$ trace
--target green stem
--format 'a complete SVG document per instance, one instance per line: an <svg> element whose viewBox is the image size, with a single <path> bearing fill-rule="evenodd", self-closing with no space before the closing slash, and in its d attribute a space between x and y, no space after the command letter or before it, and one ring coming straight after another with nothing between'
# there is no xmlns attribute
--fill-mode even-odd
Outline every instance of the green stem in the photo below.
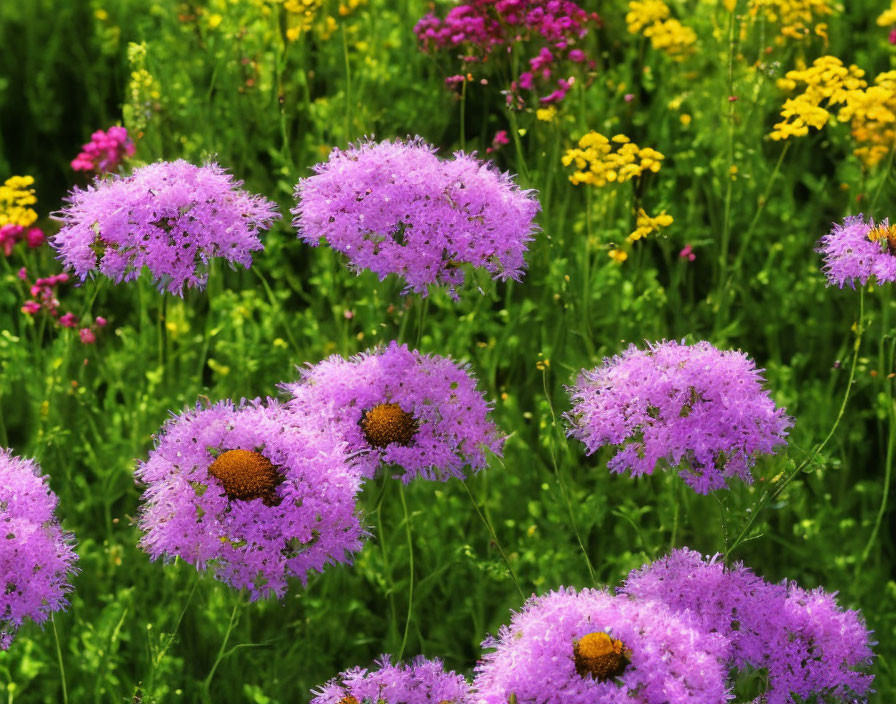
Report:
<svg viewBox="0 0 896 704"><path fill-rule="evenodd" d="M229 623L222 643L215 661L212 666L210 671L203 683L201 692L203 702L211 703L210 692L210 686L217 668L224 656L231 632L237 618L237 614L242 602L238 601L233 608Z"/></svg>
<svg viewBox="0 0 896 704"><path fill-rule="evenodd" d="M403 656L407 642L413 611L414 585L414 556L413 545L410 527L410 521L405 498L405 486L402 482L399 493L403 511L405 528L409 558L409 585L408 608L402 641L397 658L400 661Z"/></svg>
<svg viewBox="0 0 896 704"><path fill-rule="evenodd" d="M856 327L856 336L847 387L838 414L832 427L821 443L815 446L807 458L793 469L777 486L773 491L767 491L754 509L745 525L723 556L726 563L735 549L745 541L746 537L762 511L768 504L780 495L793 479L807 467L832 438L842 419L849 399L854 379L863 334L864 314L864 288L860 288L860 306L859 317Z"/></svg>
<svg viewBox="0 0 896 704"><path fill-rule="evenodd" d="M63 704L68 704L68 699L66 682L66 678L61 648L57 630L55 623L55 619L51 616L51 623L53 631L59 669L62 693L62 698Z"/></svg>
<svg viewBox="0 0 896 704"><path fill-rule="evenodd" d="M489 531L492 539L506 565L511 578L522 599L525 599L525 595L521 587L510 562L503 548L489 519L486 517L476 501L465 480L460 481L464 487L478 515Z"/></svg>

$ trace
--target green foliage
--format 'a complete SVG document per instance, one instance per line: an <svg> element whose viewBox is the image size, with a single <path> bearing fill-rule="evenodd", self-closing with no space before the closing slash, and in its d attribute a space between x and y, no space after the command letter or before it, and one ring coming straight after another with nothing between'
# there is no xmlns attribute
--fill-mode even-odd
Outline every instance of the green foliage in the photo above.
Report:
<svg viewBox="0 0 896 704"><path fill-rule="evenodd" d="M59 498L63 525L77 534L80 565L70 608L51 627L24 626L9 652L0 653L0 693L11 702L61 702L62 670L71 702L243 701L276 704L307 701L309 690L349 666L369 664L378 654L439 656L459 672L473 669L483 636L495 632L525 595L567 585L616 584L629 570L682 544L710 554L727 550L770 485L806 460L803 470L760 514L733 555L767 578L839 590L842 605L863 610L877 638L876 702L896 699L896 603L892 500L881 506L896 439L893 385L896 305L885 288L866 292L863 340L851 397L832 441L815 456L812 451L834 425L846 389L859 294L826 288L813 247L832 221L861 210L876 217L893 216L892 160L869 170L855 157L848 127L836 123L787 145L766 139L784 98L774 81L799 62L829 53L877 73L895 65L886 30L873 25L882 3L854 2L828 19L830 37L775 43L771 24L749 24L742 0L732 22L723 2L671 2L700 38L694 55L674 62L625 29L625 2L598 3L605 25L585 40L599 66L581 77L551 123L537 119L535 105L510 113L502 94L510 66L526 56L495 57L459 97L442 80L459 69L451 56L425 56L411 30L430 2L372 0L341 16L335 2L325 3L313 28L292 39L290 14L274 0L141 1L131 0L36 1L0 5L0 175L35 175L42 217L59 208L67 187L85 183L67 165L93 131L121 121L137 139L136 164L162 158L215 159L289 212L294 184L333 148L362 137L419 134L446 152L463 147L484 154L497 130L509 129L512 142L490 157L539 192L543 210L523 283L479 282L456 303L437 291L426 301L400 295L400 282L352 275L333 251L301 245L286 221L275 226L250 271L212 268L208 291L163 299L148 281L63 287L61 304L84 319L109 318L93 347L80 344L76 330L58 328L18 312L28 293L16 270L44 276L59 270L48 248L0 257L0 443L39 460ZM508 438L505 455L469 482L369 483L360 501L372 536L352 567L331 568L276 602L254 604L184 564L152 564L136 546L139 494L132 471L166 416L206 398L277 395L276 383L296 378L295 367L337 353L348 355L393 338L471 363ZM756 484L706 497L694 495L670 472L636 480L607 474L605 452L586 458L580 445L565 438L566 387L579 371L635 341L687 338L745 350L764 368L774 396L797 419L787 454L759 462ZM588 131L625 135L666 155L660 173L606 190L570 184L560 156ZM633 231L637 207L675 217L669 229L635 243L621 265L606 255ZM760 673L744 673L738 688L753 693ZM695 262L677 256L686 243L693 247Z"/></svg>

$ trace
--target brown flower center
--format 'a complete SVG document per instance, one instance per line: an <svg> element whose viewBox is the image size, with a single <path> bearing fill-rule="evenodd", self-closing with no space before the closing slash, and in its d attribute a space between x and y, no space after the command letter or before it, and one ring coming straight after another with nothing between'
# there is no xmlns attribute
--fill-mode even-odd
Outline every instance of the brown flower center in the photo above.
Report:
<svg viewBox="0 0 896 704"><path fill-rule="evenodd" d="M574 659L576 672L583 678L589 674L598 681L605 681L618 676L622 674L630 662L630 653L620 640L612 639L608 634L601 632L586 634L579 640L574 642Z"/></svg>
<svg viewBox="0 0 896 704"><path fill-rule="evenodd" d="M896 224L891 225L880 225L870 230L867 236L870 241L875 242L884 242L890 254L896 254Z"/></svg>
<svg viewBox="0 0 896 704"><path fill-rule="evenodd" d="M237 449L224 451L209 466L209 473L220 481L229 499L248 501L262 497L264 505L272 506L280 502L275 492L276 486L284 480L277 469L268 459L258 452Z"/></svg>
<svg viewBox="0 0 896 704"><path fill-rule="evenodd" d="M359 701L355 697L351 696L346 696L341 699L338 704L359 704Z"/></svg>
<svg viewBox="0 0 896 704"><path fill-rule="evenodd" d="M364 413L360 422L363 431L368 443L373 447L384 448L393 443L405 446L409 444L418 430L418 425L412 414L403 411L398 403L384 403L376 406Z"/></svg>

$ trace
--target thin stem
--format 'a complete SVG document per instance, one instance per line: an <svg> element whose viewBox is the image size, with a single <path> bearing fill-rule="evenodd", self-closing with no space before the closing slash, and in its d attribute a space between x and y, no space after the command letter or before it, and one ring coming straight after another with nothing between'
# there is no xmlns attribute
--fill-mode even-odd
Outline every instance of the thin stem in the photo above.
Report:
<svg viewBox="0 0 896 704"><path fill-rule="evenodd" d="M465 122L465 108L466 98L467 82L465 78L462 83L460 103L460 141L461 151L466 151Z"/></svg>
<svg viewBox="0 0 896 704"><path fill-rule="evenodd" d="M405 528L409 557L409 586L408 607L406 621L402 641L397 658L400 661L403 656L407 641L413 610L414 586L414 556L413 545L410 527L410 521L407 508L405 496L405 487L402 482L399 493L403 511Z"/></svg>
<svg viewBox="0 0 896 704"><path fill-rule="evenodd" d="M884 173L881 181L869 205L869 211L871 211L873 216L873 211L878 199L882 192L884 187L888 180L890 172L892 168L894 160L894 155L896 155L896 144L891 149L889 155L886 169Z"/></svg>
<svg viewBox="0 0 896 704"><path fill-rule="evenodd" d="M507 567L508 572L522 599L525 599L525 595L519 583L512 566L501 544L489 519L486 517L476 501L465 480L460 481L464 487L478 515L489 531L492 539Z"/></svg>
<svg viewBox="0 0 896 704"><path fill-rule="evenodd" d="M51 616L51 623L54 636L56 650L60 675L62 694L62 698L63 704L68 704L68 699L66 682L66 678L61 648L57 630L55 623L55 619Z"/></svg>
<svg viewBox="0 0 896 704"><path fill-rule="evenodd" d="M351 106L351 72L349 54L346 33L345 24L343 23L341 30L346 80L346 101L344 121L344 135L346 143L350 142Z"/></svg>
<svg viewBox="0 0 896 704"><path fill-rule="evenodd" d="M200 578L200 573L197 569L196 577L193 582L188 598L185 602L176 622L173 630L169 635L167 641L158 653L152 658L152 669L148 681L147 691L152 694L154 690L154 681L157 670L168 650L174 641L180 625L185 614L191 602Z"/></svg>
<svg viewBox="0 0 896 704"><path fill-rule="evenodd" d="M241 601L237 601L233 608L229 623L222 643L214 663L202 686L202 700L210 704L211 700L209 690L212 681L217 668L224 656L226 647L235 622L237 618L238 611L241 605Z"/></svg>
<svg viewBox="0 0 896 704"><path fill-rule="evenodd" d="M780 495L793 479L807 467L832 438L842 419L849 399L854 379L863 334L864 314L864 288L860 288L860 306L859 317L856 327L856 337L848 381L845 394L835 421L829 432L820 444L815 446L807 458L793 469L777 486L773 491L768 491L751 513L750 517L729 548L725 551L724 560L727 562L732 552L743 542L762 511L768 504Z"/></svg>
<svg viewBox="0 0 896 704"><path fill-rule="evenodd" d="M545 395L552 418L552 425L550 439L550 451L552 463L555 475L566 503L572 526L581 550L586 562L592 583L596 583L593 567L587 551L577 526L571 501L563 480L556 457L555 448L555 432L558 425L552 401L547 386L547 368L546 365L542 372L543 382L543 387Z"/></svg>

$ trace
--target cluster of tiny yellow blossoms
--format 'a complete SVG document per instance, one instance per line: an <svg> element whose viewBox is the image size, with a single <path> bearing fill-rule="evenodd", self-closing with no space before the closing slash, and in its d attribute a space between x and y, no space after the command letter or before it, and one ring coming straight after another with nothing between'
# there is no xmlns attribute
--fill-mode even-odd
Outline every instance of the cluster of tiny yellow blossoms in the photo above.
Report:
<svg viewBox="0 0 896 704"><path fill-rule="evenodd" d="M778 80L778 87L784 90L796 90L800 83L805 84L801 93L785 102L781 114L784 120L776 124L770 135L772 139L778 140L807 135L810 126L820 130L826 124L830 116L828 108L836 104L845 103L848 93L864 88L867 84L862 78L865 72L854 65L845 67L840 59L832 56L824 56L815 60L811 67L789 71L784 78Z"/></svg>
<svg viewBox="0 0 896 704"><path fill-rule="evenodd" d="M300 37L302 33L310 30L314 23L315 17L322 5L322 0L284 0L283 5L284 9L287 13L287 24L286 37L291 41L295 41Z"/></svg>
<svg viewBox="0 0 896 704"><path fill-rule="evenodd" d="M623 134L616 135L610 139L592 130L578 141L578 148L569 149L562 157L564 167L574 163L577 170L568 178L574 185L588 184L600 187L610 183L627 181L640 175L646 171L659 172L664 155L651 148L640 148Z"/></svg>
<svg viewBox="0 0 896 704"><path fill-rule="evenodd" d="M661 0L633 0L628 4L629 10L626 16L628 31L633 34L641 34L646 38L650 39L652 47L656 50L664 52L677 60L684 59L697 41L695 31L673 18L669 18L670 8Z"/></svg>
<svg viewBox="0 0 896 704"><path fill-rule="evenodd" d="M649 216L642 207L637 212L636 229L627 237L630 242L636 241L672 224L674 219L664 211L654 217Z"/></svg>
<svg viewBox="0 0 896 704"><path fill-rule="evenodd" d="M749 12L754 17L761 13L768 22L780 24L780 39L788 38L800 40L809 36L812 32L821 37L827 38L827 24L818 20L833 13L833 8L830 0L750 0L749 7Z"/></svg>
<svg viewBox="0 0 896 704"><path fill-rule="evenodd" d="M889 9L885 10L876 20L876 25L883 27L888 27L896 25L896 0L893 0Z"/></svg>
<svg viewBox="0 0 896 704"><path fill-rule="evenodd" d="M890 71L877 75L873 85L863 90L852 91L847 95L845 104L838 113L837 118L843 122L849 121L852 135L858 145L854 152L866 166L873 167L880 163L894 147L896 143L896 71Z"/></svg>
<svg viewBox="0 0 896 704"><path fill-rule="evenodd" d="M834 107L838 106L836 117L838 121L850 123L851 134L858 145L853 152L867 166L872 167L880 163L893 147L896 136L896 70L879 74L871 86L863 79L864 71L854 65L845 67L837 57L825 56L816 60L812 67L787 73L784 79L779 80L779 87L794 91L800 83L806 84L801 93L786 101L781 114L785 119L774 126L771 138L777 140L807 135L810 126L820 130L828 123Z"/></svg>
<svg viewBox="0 0 896 704"><path fill-rule="evenodd" d="M137 137L141 137L148 124L153 112L160 109L159 103L161 94L158 83L146 67L147 51L147 46L145 42L129 44L127 52L128 61L132 70L128 90L128 100L123 107L123 116L129 132Z"/></svg>
<svg viewBox="0 0 896 704"><path fill-rule="evenodd" d="M555 120L558 111L554 105L550 105L545 108L540 108L536 110L536 117L539 121L552 122Z"/></svg>
<svg viewBox="0 0 896 704"><path fill-rule="evenodd" d="M7 225L14 225L24 227L30 227L37 219L37 213L32 207L37 201L33 187L34 179L30 176L11 176L0 187L0 227Z"/></svg>

